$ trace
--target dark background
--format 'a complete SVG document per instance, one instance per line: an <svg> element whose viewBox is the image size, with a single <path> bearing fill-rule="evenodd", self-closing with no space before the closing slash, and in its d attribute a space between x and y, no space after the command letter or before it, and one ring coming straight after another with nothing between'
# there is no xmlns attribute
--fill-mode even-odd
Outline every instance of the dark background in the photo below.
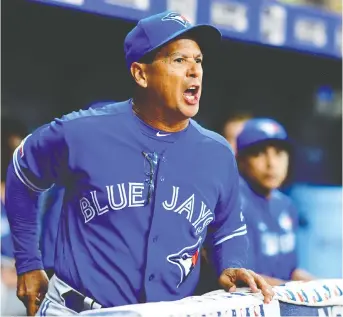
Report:
<svg viewBox="0 0 343 317"><path fill-rule="evenodd" d="M124 61L123 42L127 33L134 26L133 22L52 6L20 0L2 0L2 52L1 56L2 68L2 115L13 114L20 117L32 129L66 113L89 106L93 102L105 100L123 100L131 97L131 89L129 77ZM287 50L229 40L225 40L216 58L205 63L204 91L202 96L200 112L196 119L204 126L220 132L222 121L235 111L248 111L257 116L273 117L284 125L295 142L296 150L293 181L313 184L336 185L342 184L342 123L341 116L328 116L320 115L315 111L317 90L324 85L331 91L342 92L342 61L322 56L318 56Z"/></svg>

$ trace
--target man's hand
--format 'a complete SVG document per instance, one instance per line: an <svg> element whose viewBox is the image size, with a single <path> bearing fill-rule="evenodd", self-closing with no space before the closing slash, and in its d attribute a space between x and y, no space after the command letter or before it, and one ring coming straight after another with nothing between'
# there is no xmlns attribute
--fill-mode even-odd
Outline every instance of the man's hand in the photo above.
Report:
<svg viewBox="0 0 343 317"><path fill-rule="evenodd" d="M243 283L249 286L254 293L258 292L258 288L261 290L264 297L264 303L270 303L274 295L274 291L273 291L271 286L259 275L252 271L242 268L229 268L224 270L219 278L219 284L226 290L233 293L236 289L237 285L241 285L243 281Z"/></svg>
<svg viewBox="0 0 343 317"><path fill-rule="evenodd" d="M44 270L36 270L27 272L18 276L17 289L17 295L19 299L23 302L26 307L28 316L34 316L38 310L40 305L43 300L46 293L48 289L48 284L49 280Z"/></svg>

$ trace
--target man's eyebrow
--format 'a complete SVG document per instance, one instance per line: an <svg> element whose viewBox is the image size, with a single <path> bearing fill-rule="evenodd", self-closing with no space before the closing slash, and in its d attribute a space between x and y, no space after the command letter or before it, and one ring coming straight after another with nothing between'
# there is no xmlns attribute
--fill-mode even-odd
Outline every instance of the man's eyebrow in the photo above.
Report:
<svg viewBox="0 0 343 317"><path fill-rule="evenodd" d="M174 52L172 53L168 53L167 52L166 57L171 57L176 56L174 55L180 56L184 58L189 58L189 56L183 53L179 52ZM195 58L199 58L199 57L203 58L203 54L201 53L200 53L196 55Z"/></svg>

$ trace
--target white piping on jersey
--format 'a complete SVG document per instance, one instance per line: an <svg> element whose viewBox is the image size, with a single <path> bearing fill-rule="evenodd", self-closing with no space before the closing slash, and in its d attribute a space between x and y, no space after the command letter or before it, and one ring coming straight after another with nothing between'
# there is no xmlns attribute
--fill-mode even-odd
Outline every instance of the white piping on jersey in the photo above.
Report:
<svg viewBox="0 0 343 317"><path fill-rule="evenodd" d="M21 170L18 160L17 155L18 155L18 151L20 146L18 146L15 150L13 156L13 162L15 173L22 183L28 187L30 189L36 192L42 192L46 190L38 187L31 182L24 174Z"/></svg>
<svg viewBox="0 0 343 317"><path fill-rule="evenodd" d="M156 134L156 136L161 137L167 136L171 134L172 133L166 134L161 134L159 130Z"/></svg>
<svg viewBox="0 0 343 317"><path fill-rule="evenodd" d="M246 230L246 224L241 227L233 231L233 232L237 232L242 230Z"/></svg>
<svg viewBox="0 0 343 317"><path fill-rule="evenodd" d="M214 246L216 246L226 241L235 237L245 235L247 232L247 230L245 230L243 231L237 232L233 234L227 236L221 239L214 244Z"/></svg>

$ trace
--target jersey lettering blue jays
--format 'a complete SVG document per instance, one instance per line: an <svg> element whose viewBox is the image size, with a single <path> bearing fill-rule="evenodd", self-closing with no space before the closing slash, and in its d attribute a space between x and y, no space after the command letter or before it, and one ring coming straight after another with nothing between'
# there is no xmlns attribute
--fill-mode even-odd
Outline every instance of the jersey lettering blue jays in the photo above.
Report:
<svg viewBox="0 0 343 317"><path fill-rule="evenodd" d="M256 194L244 180L240 178L240 186L245 219L248 228L249 250L249 255L248 262L250 268L261 274L286 280L289 280L293 271L297 266L296 243L297 213L291 201L288 197L277 190L273 191L269 200Z"/></svg>
<svg viewBox="0 0 343 317"><path fill-rule="evenodd" d="M106 307L130 304L145 301L175 300L192 295L198 281L199 271L199 250L205 241L214 251L216 268L219 275L226 267L244 267L247 255L246 225L242 216L239 195L239 179L234 157L228 143L218 135L201 127L192 120L185 130L175 133L160 132L147 125L133 114L131 100L96 109L91 109L70 114L38 129L26 139L15 152L13 162L15 172L18 179L33 191L42 192L54 184L65 189L61 218L58 224L57 242L54 267L57 276L72 287ZM14 200L7 203L13 213L19 212ZM18 272L27 270L29 260L24 264L17 263ZM18 243L31 243L17 238Z"/></svg>

